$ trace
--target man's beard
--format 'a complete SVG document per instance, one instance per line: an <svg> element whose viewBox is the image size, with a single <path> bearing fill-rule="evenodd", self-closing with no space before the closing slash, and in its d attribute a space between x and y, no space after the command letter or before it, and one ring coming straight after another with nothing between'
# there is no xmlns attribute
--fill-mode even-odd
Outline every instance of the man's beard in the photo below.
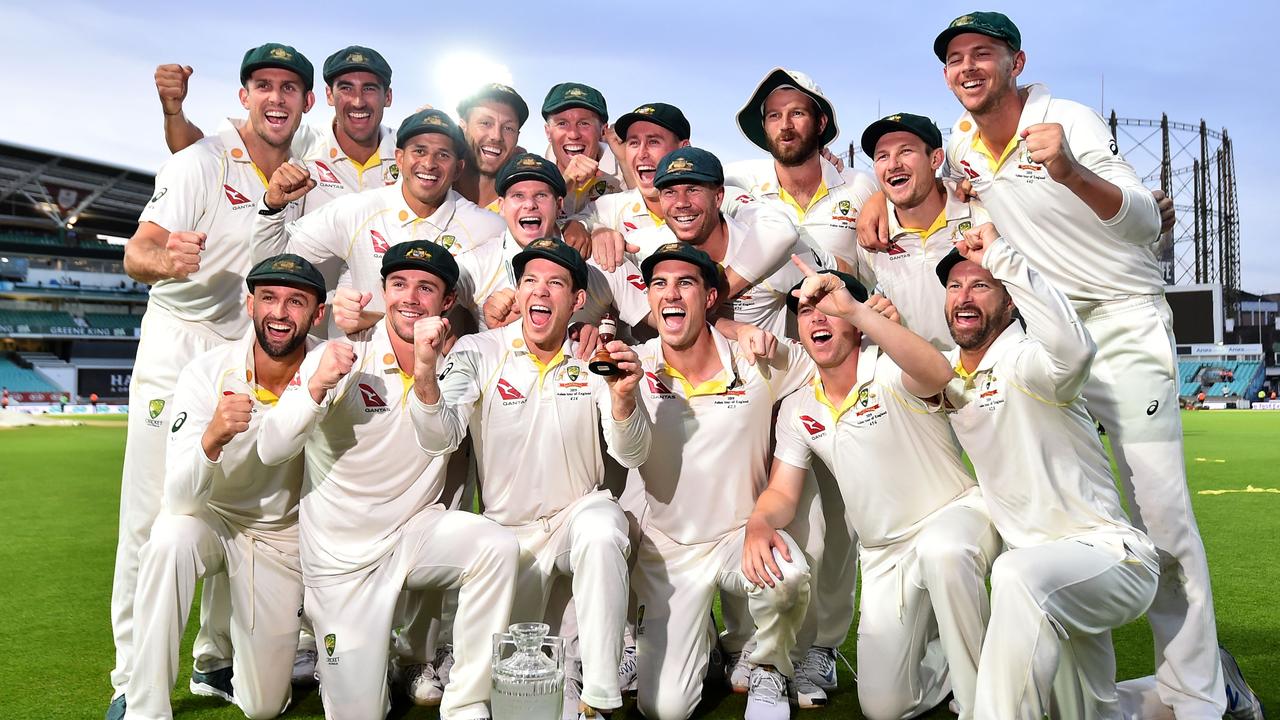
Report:
<svg viewBox="0 0 1280 720"><path fill-rule="evenodd" d="M273 345L267 336L264 328L266 321L255 323L255 334L259 345L268 356L274 359L278 359L289 356L305 343L306 337L310 330L310 326L303 328L295 328L295 334L282 346Z"/></svg>
<svg viewBox="0 0 1280 720"><path fill-rule="evenodd" d="M786 151L779 149L777 141L773 138L769 138L768 142L771 155L784 166L793 167L802 164L818 152L820 145L819 133L815 131L810 137L804 138L799 146ZM784 130L779 133L779 140L783 134L788 135L787 139L801 136L796 131Z"/></svg>

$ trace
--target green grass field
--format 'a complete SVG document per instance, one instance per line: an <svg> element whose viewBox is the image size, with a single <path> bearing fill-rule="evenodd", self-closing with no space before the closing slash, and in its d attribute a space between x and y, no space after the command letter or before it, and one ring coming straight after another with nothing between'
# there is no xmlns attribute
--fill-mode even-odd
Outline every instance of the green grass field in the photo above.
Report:
<svg viewBox="0 0 1280 720"><path fill-rule="evenodd" d="M7 718L101 718L110 696L108 673L114 661L108 615L118 507L119 471L123 455L124 423L97 417L100 425L72 428L35 428L0 430L0 514L6 525L0 550L0 714ZM1234 652L1251 683L1269 707L1280 708L1280 620L1273 593L1280 584L1280 421L1280 413L1225 411L1184 414L1187 459L1195 506L1212 569L1220 640ZM1123 679L1151 672L1151 636L1143 621L1115 632L1119 673ZM219 701L193 696L186 690L190 660L186 661L172 702L178 718L239 718L244 716ZM840 685L826 713L833 718L859 718L852 676L842 669ZM735 696L707 699L705 718L742 717L743 699ZM316 694L303 695L285 717L323 718ZM412 709L405 718L435 718L435 710ZM182 656L188 659L193 630L188 630ZM853 661L852 635L843 652ZM928 717L953 717L943 709ZM639 717L634 711L615 718ZM1243 492L1249 486L1267 492Z"/></svg>

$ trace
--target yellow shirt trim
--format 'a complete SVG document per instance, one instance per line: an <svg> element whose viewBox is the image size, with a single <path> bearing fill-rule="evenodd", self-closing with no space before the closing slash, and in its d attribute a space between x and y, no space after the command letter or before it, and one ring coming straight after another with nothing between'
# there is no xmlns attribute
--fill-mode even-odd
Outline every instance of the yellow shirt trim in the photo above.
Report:
<svg viewBox="0 0 1280 720"><path fill-rule="evenodd" d="M973 378L977 375L978 371L968 372L963 366L963 362L958 356L953 369L956 373L964 382L965 389L969 389L973 388L975 384Z"/></svg>
<svg viewBox="0 0 1280 720"><path fill-rule="evenodd" d="M703 382L695 387L675 368L666 365L664 372L681 383L686 399L704 395L715 395L724 393L728 390L728 386L723 369L715 378Z"/></svg>
<svg viewBox="0 0 1280 720"><path fill-rule="evenodd" d="M1015 133L1001 153L998 160L993 155L981 138L980 134L975 132L972 139L972 149L982 155L986 158L989 166L993 173L997 170L1012 153L1017 146L1020 139L1018 133Z"/></svg>
<svg viewBox="0 0 1280 720"><path fill-rule="evenodd" d="M665 219L649 210L647 210L649 216L653 222L656 227L661 227L665 225Z"/></svg>
<svg viewBox="0 0 1280 720"><path fill-rule="evenodd" d="M258 386L255 389L255 394L258 401L264 404L273 406L276 405L279 399L277 395L265 388Z"/></svg>
<svg viewBox="0 0 1280 720"><path fill-rule="evenodd" d="M782 200L796 210L798 219L803 220L808 211L812 209L818 202L830 193L824 179L820 184L813 197L807 207L802 208L798 202L783 188L779 185L779 195Z"/></svg>
<svg viewBox="0 0 1280 720"><path fill-rule="evenodd" d="M820 380L814 380L815 397L817 401L828 409L832 416L833 422L838 423L843 414L853 407L857 403L858 393L854 387L844 398L840 407L836 408L825 393L825 390Z"/></svg>
<svg viewBox="0 0 1280 720"><path fill-rule="evenodd" d="M948 222L944 206L943 209L934 220L930 227L926 229L903 227L901 231L905 232L915 234L920 238L922 247L927 243L928 238L946 226Z"/></svg>
<svg viewBox="0 0 1280 720"><path fill-rule="evenodd" d="M551 359L549 363L544 364L536 355L531 352L527 353L527 357L531 360L538 369L539 373L537 383L540 388L544 381L546 373L560 364L565 361L566 357L562 349Z"/></svg>
<svg viewBox="0 0 1280 720"><path fill-rule="evenodd" d="M254 171L257 175L261 181L264 187L266 187L269 185L269 181L267 177L261 169L255 163L251 161L251 166Z"/></svg>

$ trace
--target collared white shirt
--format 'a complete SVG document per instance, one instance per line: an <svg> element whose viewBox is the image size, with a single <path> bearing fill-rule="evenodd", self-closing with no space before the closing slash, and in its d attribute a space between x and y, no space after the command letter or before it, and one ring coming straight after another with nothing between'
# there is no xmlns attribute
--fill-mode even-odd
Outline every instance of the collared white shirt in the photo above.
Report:
<svg viewBox="0 0 1280 720"><path fill-rule="evenodd" d="M258 216L253 238L256 256L263 258L283 252L295 253L317 265L331 283L339 269L349 270L351 287L363 292L373 292L373 299L366 309L377 312L385 309L381 288L381 266L384 253L393 245L412 240L428 240L446 248L455 256L491 241L504 231L505 223L500 217L478 207L451 189L438 209L428 218L419 218L405 201L401 183L341 197L287 225L276 215Z"/></svg>
<svg viewBox="0 0 1280 720"><path fill-rule="evenodd" d="M599 142L600 154L596 176L576 187L569 186L563 202L561 218L565 219L579 214L592 202L605 195L621 192L626 189L626 185L620 163L609 146L603 142ZM549 144L543 156L554 162L556 161L554 150Z"/></svg>
<svg viewBox="0 0 1280 720"><path fill-rule="evenodd" d="M300 507L301 555L305 581L310 587L330 584L376 567L397 544L402 525L422 509L437 502L443 489L448 455L431 457L419 449L408 412L413 379L398 367L385 320L362 332L321 344L309 352L300 371L299 383L290 386L260 426L258 452L266 464L282 462L304 451L306 474ZM355 350L356 366L316 405L307 388L328 343L349 342Z"/></svg>
<svg viewBox="0 0 1280 720"><path fill-rule="evenodd" d="M514 257L523 249L507 229L498 239L456 257L460 270L457 292L459 304L472 313L481 329L487 329L482 310L485 300L496 291L516 288L517 280L513 264ZM626 260L612 272L606 272L592 260L587 259L588 272L587 301L583 308L574 314L574 321L596 324L605 313L611 313L616 306L618 318L628 325L636 326L650 313L643 280L639 270L631 261Z"/></svg>
<svg viewBox="0 0 1280 720"><path fill-rule="evenodd" d="M827 252L843 259L854 268L857 277L864 277L864 271L858 267L860 258L856 234L856 219L864 203L880 188L871 173L853 169L839 171L828 161L820 158L822 182L807 208L803 208L781 187L772 157L730 163L725 169L725 184L746 188L751 196L787 214L797 225L800 239L812 249Z"/></svg>
<svg viewBox="0 0 1280 720"><path fill-rule="evenodd" d="M478 456L478 471L485 516L507 526L523 525L550 517L600 486L604 473L600 444L601 429L609 452L623 467L636 467L649 456L651 423L641 402L625 421L613 420L611 392L605 379L588 371L587 362L574 358L568 337L561 351L545 365L527 348L520 321L501 328L461 338L447 357L440 379L441 402L429 407L414 397L410 411L420 444L430 455L455 451L470 428Z"/></svg>
<svg viewBox="0 0 1280 720"><path fill-rule="evenodd" d="M997 156L981 142L976 123L968 112L959 118L948 140L944 173L958 180L969 179L997 228L1030 263L1074 302L1091 303L1138 295L1163 294L1163 277L1153 249L1161 225L1155 199L1122 156L1104 121L1094 110L1078 103L1053 97L1046 86L1034 83L1027 88L1028 94L1017 129L1008 146ZM1064 185L1052 180L1044 166L1032 162L1021 134L1029 126L1041 123L1061 123L1072 155L1083 166L1123 191L1122 205L1116 216L1104 221Z"/></svg>
<svg viewBox="0 0 1280 720"><path fill-rule="evenodd" d="M943 413L904 388L902 370L875 346L865 341L858 357L856 384L837 408L827 396L820 378L816 374L809 386L784 398L777 417L775 458L791 466L808 469L815 454L836 478L848 517L863 547L880 547L910 538L920 527L920 521L976 486L961 460L961 451Z"/></svg>
<svg viewBox="0 0 1280 720"><path fill-rule="evenodd" d="M139 222L151 222L170 232L195 231L207 234L198 270L184 279L161 279L151 287L148 310L158 309L179 320L198 324L226 339L239 339L250 326L243 306L246 295L244 279L252 266L249 238L257 213L258 199L264 194L268 179L252 161L238 131L244 121L228 119L229 127L174 154L157 173L154 193L140 215ZM280 214L281 223L298 217L298 208L288 208Z"/></svg>
<svg viewBox="0 0 1280 720"><path fill-rule="evenodd" d="M716 377L695 387L664 361L660 337L636 348L646 377L640 381L641 396L654 423L649 459L637 470L643 481L649 506L648 525L677 543L692 544L714 541L744 526L758 497L767 485L773 406L779 399L804 386L814 372L813 362L798 344L781 339L774 357L751 364L737 343L710 328L722 369Z"/></svg>
<svg viewBox="0 0 1280 720"><path fill-rule="evenodd" d="M888 250L871 253L859 247L863 267L871 270L871 278L858 278L864 281L870 280L869 291L878 284L878 291L890 299L900 313L903 325L925 338L941 351L955 347L946 321L945 308L946 293L936 274L936 266L949 253L965 231L990 221L988 216L978 203L961 201L954 196L955 182L944 179L945 207L929 228L905 228L898 219L894 205L886 198L890 241Z"/></svg>
<svg viewBox="0 0 1280 720"><path fill-rule="evenodd" d="M972 373L965 373L959 364L959 348L946 353L959 374L946 388L944 405L951 425L974 466L995 527L1010 547L1025 547L1095 532L1133 532L1123 512L1106 453L1080 393L1087 380L1096 346L1064 295L1056 289L1003 239L986 248L983 264L1010 293L1026 323L1026 333L1016 320L994 341Z"/></svg>
<svg viewBox="0 0 1280 720"><path fill-rule="evenodd" d="M170 409L172 423L169 434L162 506L174 514L195 514L208 509L237 527L268 536L283 534L295 541L299 499L303 478L303 459L299 456L275 467L262 464L257 447L262 419L274 409L277 397L257 384L254 372L254 336L251 331L243 338L197 355L181 372ZM252 401L249 429L233 437L222 449L217 461L208 459L201 441L215 414L222 396L230 394L247 394ZM313 348L318 342L308 337L307 348ZM296 374L289 385L297 385L301 378Z"/></svg>
<svg viewBox="0 0 1280 720"><path fill-rule="evenodd" d="M303 214L313 212L334 199L348 194L395 184L399 178L399 170L395 160L396 134L394 129L384 126L379 126L379 145L377 150L363 165L348 156L339 143L332 123L323 129L306 125L301 126L298 133L306 148L300 157L317 185L302 198Z"/></svg>

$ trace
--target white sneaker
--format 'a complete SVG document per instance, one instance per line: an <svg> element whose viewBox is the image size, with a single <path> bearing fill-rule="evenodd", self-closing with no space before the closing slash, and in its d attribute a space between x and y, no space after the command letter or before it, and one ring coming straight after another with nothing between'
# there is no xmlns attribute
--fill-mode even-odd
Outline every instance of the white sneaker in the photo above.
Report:
<svg viewBox="0 0 1280 720"><path fill-rule="evenodd" d="M725 666L726 670L726 679L731 689L735 693L743 694L749 691L752 668L748 660L748 653L744 652L728 653L728 661Z"/></svg>
<svg viewBox="0 0 1280 720"><path fill-rule="evenodd" d="M825 706L828 701L827 693L797 668L796 674L790 685L790 701L801 709L811 709Z"/></svg>
<svg viewBox="0 0 1280 720"><path fill-rule="evenodd" d="M439 705L443 696L443 687L439 682L434 667L430 664L415 664L407 667L404 672L404 679L406 692L414 704L420 706L435 706Z"/></svg>
<svg viewBox="0 0 1280 720"><path fill-rule="evenodd" d="M451 670L454 664L454 658L452 644L444 644L437 649L433 663L435 670L437 680L442 688L447 686L449 682Z"/></svg>
<svg viewBox="0 0 1280 720"><path fill-rule="evenodd" d="M805 676L812 684L825 691L831 691L837 689L837 668L836 661L837 653L836 649L817 646L811 646L796 667L797 682L801 676Z"/></svg>
<svg viewBox="0 0 1280 720"><path fill-rule="evenodd" d="M1234 720L1264 720L1264 711L1261 701L1246 681L1236 661L1229 651L1220 645L1219 649L1227 700L1226 716Z"/></svg>
<svg viewBox="0 0 1280 720"><path fill-rule="evenodd" d="M788 682L786 677L770 666L754 666L750 673L748 694L744 718L748 720L790 720L790 705L788 699Z"/></svg>
<svg viewBox="0 0 1280 720"><path fill-rule="evenodd" d="M315 685L317 681L316 668L318 654L316 650L299 648L296 652L293 664L291 683L299 685Z"/></svg>
<svg viewBox="0 0 1280 720"><path fill-rule="evenodd" d="M637 658L637 650L635 646L626 646L623 650L618 672L619 678L619 689L622 694L636 693L638 663Z"/></svg>

